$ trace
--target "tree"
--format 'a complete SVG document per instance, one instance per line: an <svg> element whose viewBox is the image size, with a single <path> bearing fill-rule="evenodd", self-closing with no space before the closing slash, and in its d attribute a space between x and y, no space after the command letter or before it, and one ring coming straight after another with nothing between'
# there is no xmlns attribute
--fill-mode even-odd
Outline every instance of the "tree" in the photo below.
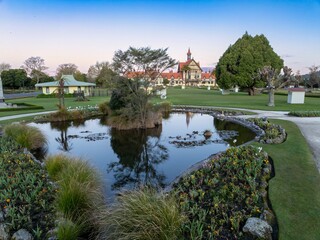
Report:
<svg viewBox="0 0 320 240"><path fill-rule="evenodd" d="M38 56L36 57L31 57L24 61L24 63L22 66L23 69L27 72L30 77L34 77L36 79L36 83L39 83L41 74L44 70L49 69L45 66L44 62L44 58L43 60L42 58Z"/></svg>
<svg viewBox="0 0 320 240"><path fill-rule="evenodd" d="M308 85L313 88L315 87L319 87L320 83L320 73L318 71L320 68L320 66L316 66L314 65L308 68L310 72L309 73L309 78Z"/></svg>
<svg viewBox="0 0 320 240"><path fill-rule="evenodd" d="M57 69L56 72L56 78L59 80L60 79L62 75L73 75L78 69L78 68L75 64L71 63L66 63L68 64L60 64Z"/></svg>
<svg viewBox="0 0 320 240"><path fill-rule="evenodd" d="M167 54L168 48L164 49L157 49L153 50L149 47L139 48L129 47L128 50L124 52L120 50L116 52L113 58L113 66L115 71L120 75L126 76L131 73L131 78L135 78L140 80L148 86L153 83L154 80L158 78L161 73L169 68L173 67L178 63Z"/></svg>
<svg viewBox="0 0 320 240"><path fill-rule="evenodd" d="M280 71L271 67L272 66L266 66L261 69L260 68L258 72L261 80L265 81L268 85L266 87L269 93L269 99L268 106L270 106L274 107L275 106L275 102L274 97L275 90L281 88L290 83L294 81L294 79L292 73L292 69L286 66L282 69L284 74L280 74Z"/></svg>
<svg viewBox="0 0 320 240"><path fill-rule="evenodd" d="M257 35L253 37L246 33L233 44L225 52L220 59L216 67L216 76L217 82L220 88L228 89L237 85L242 88L247 88L249 95L254 95L254 87L263 86L263 82L257 77L258 70L263 68L265 66L270 66L279 71L283 66L283 60L274 52L267 39L264 35Z"/></svg>
<svg viewBox="0 0 320 240"><path fill-rule="evenodd" d="M9 70L11 67L11 65L7 63L6 63L2 62L4 63L0 63L0 75L2 71Z"/></svg>
<svg viewBox="0 0 320 240"><path fill-rule="evenodd" d="M27 77L27 74L25 70L23 69L10 69L8 70L2 71L1 76L3 87L15 89L17 89L21 87L26 87L30 86L31 80L31 79Z"/></svg>
<svg viewBox="0 0 320 240"><path fill-rule="evenodd" d="M96 82L96 80L98 76L104 67L111 68L110 64L108 63L110 62L96 62L96 64L95 65L91 65L88 70L87 77L89 82Z"/></svg>
<svg viewBox="0 0 320 240"><path fill-rule="evenodd" d="M32 83L34 86L37 82L38 81L43 83L45 82L49 82L54 81L54 78L43 72L40 72L36 70L32 70L32 71L30 75L30 76L32 79Z"/></svg>
<svg viewBox="0 0 320 240"><path fill-rule="evenodd" d="M87 82L87 76L86 74L81 72L78 70L76 70L73 74L75 79L82 82Z"/></svg>
<svg viewBox="0 0 320 240"><path fill-rule="evenodd" d="M112 94L110 102L110 108L112 105L112 100L121 99L122 103L120 105L122 114L128 119L134 119L139 121L141 128L146 128L150 117L149 111L151 111L149 101L152 92L147 88L152 85L153 81L165 70L172 67L177 64L175 60L168 56L167 49L157 49L153 50L148 47L144 48L135 48L131 47L125 52L118 50L115 54L113 60L113 65L116 72L120 75L126 77L130 75L130 80L121 79L121 82L118 82Z"/></svg>

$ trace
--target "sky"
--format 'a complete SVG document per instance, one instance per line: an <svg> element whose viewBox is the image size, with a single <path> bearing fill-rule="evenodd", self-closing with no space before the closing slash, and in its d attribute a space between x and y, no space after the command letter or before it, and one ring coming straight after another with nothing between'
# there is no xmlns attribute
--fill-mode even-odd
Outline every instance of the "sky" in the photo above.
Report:
<svg viewBox="0 0 320 240"><path fill-rule="evenodd" d="M70 63L76 64L82 72L86 73L89 67L97 62L107 61L112 62L113 54L119 49L125 51L131 46L136 47L167 48L170 56L178 61L185 61L189 46L193 57L202 66L214 67L226 49L247 31L251 36L265 34L274 50L295 73L298 69L302 73L307 73L310 66L315 65L320 65L320 0L268 0L264 1L234 0L180 0L142 1L116 0L112 1L106 0L0 0L0 62L10 63L13 68L19 68L28 57L38 56L44 59L50 75L54 75L59 64Z"/></svg>

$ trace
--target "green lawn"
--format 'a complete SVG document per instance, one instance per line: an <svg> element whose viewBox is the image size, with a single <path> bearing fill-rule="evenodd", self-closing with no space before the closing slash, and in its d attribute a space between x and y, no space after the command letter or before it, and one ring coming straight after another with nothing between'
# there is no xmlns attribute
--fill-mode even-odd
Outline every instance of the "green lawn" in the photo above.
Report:
<svg viewBox="0 0 320 240"><path fill-rule="evenodd" d="M281 144L269 145L258 144L270 155L274 162L275 172L275 177L269 181L269 196L273 209L276 214L279 226L279 240L290 240L295 239L304 240L314 240L319 239L320 233L320 176L314 161L309 147L306 141L302 135L298 127L292 122L280 120L273 120L272 122L280 125L286 129L288 136L287 141Z"/></svg>
<svg viewBox="0 0 320 240"><path fill-rule="evenodd" d="M20 99L8 100L5 102L12 103L17 103L21 102L26 103L42 106L44 107L44 109L36 110L25 110L5 112L0 112L0 117L12 115L24 114L26 113L41 112L46 111L57 110L58 99L56 98L37 98L34 97L30 98L26 98ZM95 105L105 101L109 100L109 97L89 97L90 101L78 102L80 101L75 101L74 98L65 98L65 103L66 107L75 107L80 106Z"/></svg>
<svg viewBox="0 0 320 240"><path fill-rule="evenodd" d="M267 107L268 99L268 94L262 94L254 96L248 96L247 93L232 93L229 95L221 95L220 91L216 90L210 90L194 88L187 88L184 90L176 88L168 88L166 101L171 102L176 105L185 105L208 106L230 107L241 108L263 110L286 111L297 111L316 110L320 110L320 98L316 98L310 97L305 98L305 104L287 104L287 96L279 95L275 95L275 107Z"/></svg>

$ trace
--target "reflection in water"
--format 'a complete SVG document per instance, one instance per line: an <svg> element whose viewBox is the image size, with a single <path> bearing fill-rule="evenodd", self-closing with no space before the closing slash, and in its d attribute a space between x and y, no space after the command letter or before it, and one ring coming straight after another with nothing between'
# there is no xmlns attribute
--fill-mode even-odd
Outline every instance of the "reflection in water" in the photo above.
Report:
<svg viewBox="0 0 320 240"><path fill-rule="evenodd" d="M71 125L71 122L51 122L50 125L52 129L55 129L59 131L60 133L60 137L56 137L55 140L55 141L59 143L59 147L58 149L63 151L68 152L72 149L72 144L70 144L70 140L67 135L68 131L68 129Z"/></svg>
<svg viewBox="0 0 320 240"><path fill-rule="evenodd" d="M214 118L214 125L218 132L219 134L219 131L227 130L231 131L230 130L238 132L237 136L234 136L233 138L227 139L223 139L227 142L232 146L238 146L243 144L255 138L255 133L251 131L247 128L239 124L236 124L229 121L220 120L216 118Z"/></svg>
<svg viewBox="0 0 320 240"><path fill-rule="evenodd" d="M186 115L186 120L187 128L189 126L191 118L193 117L193 113L191 112L187 112L185 113Z"/></svg>
<svg viewBox="0 0 320 240"><path fill-rule="evenodd" d="M59 147L58 149L62 151L69 152L72 148L71 138L69 137L68 136L68 128L72 126L79 127L84 125L84 121L77 121L69 122L71 121L67 121L63 122L50 122L50 124L51 128L56 130L60 131L60 136L55 138L55 141L59 143Z"/></svg>
<svg viewBox="0 0 320 240"><path fill-rule="evenodd" d="M157 165L168 159L168 151L166 147L159 143L162 127L160 126L153 129L136 129L123 131L115 129L110 129L111 141L111 146L114 152L118 155L119 161L115 161L108 164L108 172L112 171L114 174L115 181L112 186L113 189L118 189L126 186L130 188L142 185L147 185L163 187L165 180L165 176L163 173L159 173L156 169Z"/></svg>

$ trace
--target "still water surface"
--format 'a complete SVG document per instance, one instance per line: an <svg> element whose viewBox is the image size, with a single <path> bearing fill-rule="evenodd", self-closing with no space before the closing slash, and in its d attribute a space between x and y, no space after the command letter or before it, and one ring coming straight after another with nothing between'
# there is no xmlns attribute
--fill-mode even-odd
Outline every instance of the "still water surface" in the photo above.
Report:
<svg viewBox="0 0 320 240"><path fill-rule="evenodd" d="M167 119L163 119L162 125L155 129L141 130L132 130L120 131L107 126L104 119L93 119L78 123L73 122L63 123L33 123L29 124L40 128L48 138L48 149L46 154L64 153L87 160L100 172L105 184L106 196L112 199L115 193L121 189L129 189L142 184L150 184L160 186L165 186L196 162L202 160L215 153L226 150L231 145L240 145L253 139L256 135L245 127L228 122L215 119L211 116L207 115L187 113L172 113ZM214 134L207 140L203 135L204 130L209 130Z"/></svg>

